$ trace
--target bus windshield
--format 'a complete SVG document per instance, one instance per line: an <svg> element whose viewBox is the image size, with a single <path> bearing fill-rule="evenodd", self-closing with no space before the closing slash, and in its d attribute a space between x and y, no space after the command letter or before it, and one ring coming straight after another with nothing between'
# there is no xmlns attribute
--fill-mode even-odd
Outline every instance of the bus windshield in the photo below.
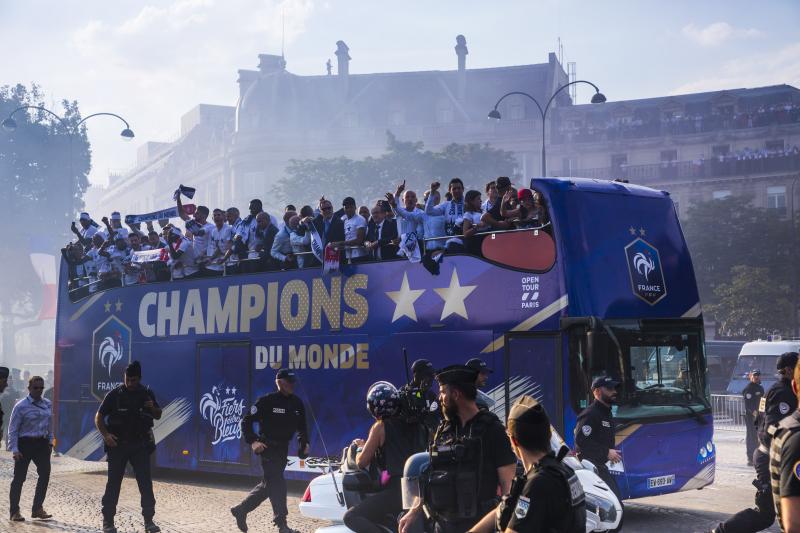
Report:
<svg viewBox="0 0 800 533"><path fill-rule="evenodd" d="M657 321L609 321L593 333L591 356L585 357L586 382L590 383L595 376L607 374L621 379L615 415L617 419L642 419L691 415L709 410L710 405L705 376L705 365L702 341L699 328L689 328Z"/></svg>

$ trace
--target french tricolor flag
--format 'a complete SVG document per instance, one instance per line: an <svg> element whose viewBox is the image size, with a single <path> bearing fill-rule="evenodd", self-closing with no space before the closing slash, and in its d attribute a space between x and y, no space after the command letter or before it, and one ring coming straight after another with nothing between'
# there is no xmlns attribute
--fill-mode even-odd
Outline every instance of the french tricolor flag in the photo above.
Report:
<svg viewBox="0 0 800 533"><path fill-rule="evenodd" d="M52 252L55 247L51 239L46 236L35 236L30 238L30 258L33 268L40 280L42 285L42 295L41 306L38 317L39 320L52 319L56 318L57 300L57 268L56 257Z"/></svg>

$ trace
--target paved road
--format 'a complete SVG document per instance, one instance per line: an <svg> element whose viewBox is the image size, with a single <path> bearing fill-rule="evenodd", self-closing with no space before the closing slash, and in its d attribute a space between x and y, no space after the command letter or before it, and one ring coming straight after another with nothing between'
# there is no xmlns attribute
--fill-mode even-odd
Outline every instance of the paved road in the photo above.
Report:
<svg viewBox="0 0 800 533"><path fill-rule="evenodd" d="M655 533L708 531L719 521L742 508L752 505L754 490L750 484L752 470L745 466L743 434L721 430L716 436L718 458L715 484L702 490L638 500L626 504L625 531ZM184 474L173 474L156 482L157 520L165 533L216 533L237 531L227 510L242 499L255 480L236 477L225 478ZM16 524L0 519L0 531L20 533L46 533L52 531L85 532L100 533L99 503L105 484L105 465L54 457L50 489L45 507L55 518L45 522ZM142 531L137 489L133 479L125 479L117 521L120 533ZM323 524L304 518L295 510L303 487L299 485L294 488L289 504L291 512L289 521L292 527L308 533ZM0 454L0 502L0 508L7 510L6 491L11 478L12 460L6 451ZM275 531L271 526L271 512L267 503L250 516L251 532ZM35 478L33 466L23 492L22 513L28 516ZM777 527L767 531L778 532Z"/></svg>

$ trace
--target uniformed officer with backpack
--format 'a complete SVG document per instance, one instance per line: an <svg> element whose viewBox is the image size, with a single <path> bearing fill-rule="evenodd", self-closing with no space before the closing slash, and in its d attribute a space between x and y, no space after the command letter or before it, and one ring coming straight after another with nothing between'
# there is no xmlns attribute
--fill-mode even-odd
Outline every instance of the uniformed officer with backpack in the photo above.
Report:
<svg viewBox="0 0 800 533"><path fill-rule="evenodd" d="M516 459L502 423L494 414L478 408L475 401L477 393L476 382L479 372L464 365L452 365L441 370L436 376L440 389L440 402L445 418L438 427L429 450L430 462L423 496L400 521L400 533L407 533L417 528L424 515L430 517L435 533L463 533L471 528L488 512L497 506L498 486L501 494L508 494L516 469Z"/></svg>
<svg viewBox="0 0 800 533"><path fill-rule="evenodd" d="M520 533L584 533L586 525L585 495L578 479L573 470L561 461L568 450L565 446L557 457L551 447L550 441L552 433L549 418L541 405L532 397L522 396L511 409L507 423L509 436L515 453L523 464L524 474L516 477L508 494L494 512L488 513L481 522L471 529L471 533L490 533L494 531Z"/></svg>
<svg viewBox="0 0 800 533"><path fill-rule="evenodd" d="M770 461L771 486L776 513L779 524L784 532L800 531L800 406L788 416L782 419L780 423L769 430L771 434ZM791 386L796 398L800 401L800 365L796 365Z"/></svg>
<svg viewBox="0 0 800 533"><path fill-rule="evenodd" d="M756 472L756 479L752 482L756 488L755 507L742 510L717 527L714 533L737 533L756 532L768 528L774 523L776 515L771 482L770 465L770 450L773 428L797 408L797 399L792 390L791 382L798 360L798 353L788 352L780 355L776 366L779 378L762 399L760 403L758 415L758 427L759 445L753 456L753 461Z"/></svg>
<svg viewBox="0 0 800 533"><path fill-rule="evenodd" d="M137 360L127 366L124 372L124 383L111 391L106 395L95 416L95 424L104 440L108 463L108 475L106 487L102 500L103 533L116 533L114 519L122 482L127 464L132 465L141 496L142 512L146 533L156 533L161 530L153 521L155 510L155 503L150 466L150 456L155 450L155 443L152 430L154 421L160 419L162 412L152 391L141 384L142 368Z"/></svg>

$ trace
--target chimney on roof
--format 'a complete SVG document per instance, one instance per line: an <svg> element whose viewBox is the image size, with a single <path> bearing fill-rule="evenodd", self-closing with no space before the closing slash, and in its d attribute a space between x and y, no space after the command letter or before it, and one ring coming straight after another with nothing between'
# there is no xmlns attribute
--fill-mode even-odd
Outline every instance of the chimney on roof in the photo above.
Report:
<svg viewBox="0 0 800 533"><path fill-rule="evenodd" d="M286 62L283 56L268 54L259 54L259 63L258 68L262 74L269 74L284 71L286 66Z"/></svg>
<svg viewBox="0 0 800 533"><path fill-rule="evenodd" d="M458 60L458 99L462 102L464 102L466 98L466 57L468 53L465 36L457 34L455 50Z"/></svg>

